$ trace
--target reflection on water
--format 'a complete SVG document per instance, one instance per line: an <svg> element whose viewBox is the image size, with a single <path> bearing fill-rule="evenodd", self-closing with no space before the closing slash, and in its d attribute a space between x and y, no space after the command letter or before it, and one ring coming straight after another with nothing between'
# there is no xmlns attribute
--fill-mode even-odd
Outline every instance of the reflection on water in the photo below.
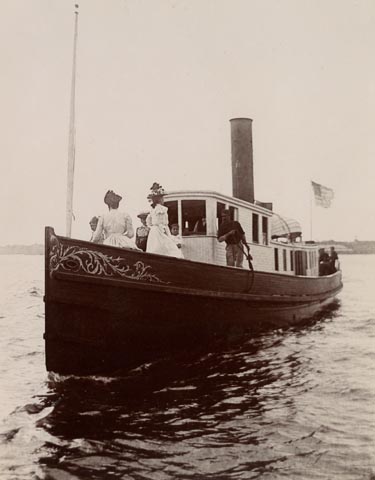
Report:
<svg viewBox="0 0 375 480"><path fill-rule="evenodd" d="M203 467L202 473L210 473L216 476L250 470L258 471L275 462L285 461L285 455L269 453L267 461L260 445L267 441L264 428L273 423L267 412L275 407L285 415L292 415L295 411L293 398L285 398L275 383L285 382L299 388L308 388L299 384L298 372L301 365L297 355L290 353L279 359L266 354L267 349L273 350L280 343L280 339L272 337L248 343L238 351L217 352L200 359L169 359L136 371L127 377L115 380L67 378L50 381L51 396L46 403L55 405L53 411L38 424L52 435L66 441L43 461L49 466L58 467L77 475L89 474L94 479L94 473L115 471L152 478L152 472L158 472L159 478L180 478L195 474ZM195 449L195 466L191 466L191 454ZM259 449L258 459L254 449Z"/></svg>
<svg viewBox="0 0 375 480"><path fill-rule="evenodd" d="M44 372L42 342L30 343L35 334L29 323L23 334L17 328L2 339L13 359L7 361L7 370L22 377L13 382L8 374L8 389L17 405L5 415L0 434L0 450L3 455L0 471L0 478L12 479L31 478L63 480L70 479L247 479L251 478L274 479L372 479L374 456L374 399L373 380L375 301L349 276L342 296L315 319L297 328L271 332L205 353L197 352L162 359L134 370L114 379L103 377L62 377ZM34 281L24 289L25 312L34 312L19 319L9 302L4 317L18 318L17 323L34 320L42 334L43 326L39 316L43 314L40 285ZM353 299L365 295L362 304L354 308ZM25 342L34 348L24 348Z"/></svg>
<svg viewBox="0 0 375 480"><path fill-rule="evenodd" d="M298 454L315 458L322 454L314 437L315 429L294 439L286 437L281 453L271 445L277 423L292 421L297 411L293 397L315 387L315 380L299 373L308 365L302 363L297 352L282 348L284 331L250 340L236 349L219 351L197 358L192 354L183 358L170 358L138 369L119 379L62 377L50 376L49 386L51 394L45 404L54 406L53 411L38 423L38 427L44 428L52 437L64 439L64 444L39 461L50 468L58 468L77 476L94 476L125 474L140 478L151 478L157 473L159 478L181 478L196 477L198 472L218 478L226 478L272 471L273 465L288 462L290 454L294 457L294 441L308 439L309 449ZM287 333L297 336L307 329L320 329L318 322ZM325 313L326 318L332 318L338 303ZM288 392L291 388L294 393L292 397ZM194 467L191 462L194 450Z"/></svg>

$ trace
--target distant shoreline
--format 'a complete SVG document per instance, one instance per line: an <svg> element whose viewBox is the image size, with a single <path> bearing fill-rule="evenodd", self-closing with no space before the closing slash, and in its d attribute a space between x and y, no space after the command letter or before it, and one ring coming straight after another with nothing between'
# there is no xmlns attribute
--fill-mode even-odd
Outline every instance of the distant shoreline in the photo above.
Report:
<svg viewBox="0 0 375 480"><path fill-rule="evenodd" d="M334 246L338 254L375 254L375 241L354 241L350 242L329 240L330 241L320 241L315 243L321 247L327 249L331 246ZM44 255L44 245L40 244L33 244L31 245L12 245L0 246L0 255Z"/></svg>
<svg viewBox="0 0 375 480"><path fill-rule="evenodd" d="M44 245L38 244L34 244L32 245L14 245L0 246L0 255L44 255Z"/></svg>
<svg viewBox="0 0 375 480"><path fill-rule="evenodd" d="M356 240L351 242L337 241L329 240L331 241L326 241L316 242L317 245L328 250L330 246L334 246L338 254L375 254L375 241L360 241Z"/></svg>

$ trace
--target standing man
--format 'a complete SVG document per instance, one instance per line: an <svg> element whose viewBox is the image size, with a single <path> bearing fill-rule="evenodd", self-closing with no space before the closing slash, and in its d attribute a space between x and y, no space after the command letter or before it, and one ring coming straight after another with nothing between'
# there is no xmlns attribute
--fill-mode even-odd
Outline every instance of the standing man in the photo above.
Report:
<svg viewBox="0 0 375 480"><path fill-rule="evenodd" d="M217 236L219 242L226 241L226 258L227 266L233 266L241 268L243 267L243 259L244 255L243 246L247 246L245 233L241 225L238 221L231 220L229 210L226 209L222 211L222 222L219 228Z"/></svg>
<svg viewBox="0 0 375 480"><path fill-rule="evenodd" d="M338 265L338 255L336 251L335 250L334 246L331 246L330 249L329 259L330 267L330 273L334 273L337 271Z"/></svg>

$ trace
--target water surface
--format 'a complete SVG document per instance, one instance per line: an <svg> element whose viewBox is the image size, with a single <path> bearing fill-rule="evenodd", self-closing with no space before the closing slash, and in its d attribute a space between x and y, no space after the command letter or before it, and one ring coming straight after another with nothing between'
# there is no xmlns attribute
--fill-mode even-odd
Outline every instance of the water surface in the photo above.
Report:
<svg viewBox="0 0 375 480"><path fill-rule="evenodd" d="M373 294L375 263L375 255L341 256L345 287L338 299L317 320L298 328L271 332L219 351L162 359L134 370L117 379L102 377L64 377L46 373L44 365L44 349L43 258L39 256L0 256L1 279L0 286L0 478L12 480L36 478L61 480L74 479L253 479L375 479L375 369L375 298Z"/></svg>

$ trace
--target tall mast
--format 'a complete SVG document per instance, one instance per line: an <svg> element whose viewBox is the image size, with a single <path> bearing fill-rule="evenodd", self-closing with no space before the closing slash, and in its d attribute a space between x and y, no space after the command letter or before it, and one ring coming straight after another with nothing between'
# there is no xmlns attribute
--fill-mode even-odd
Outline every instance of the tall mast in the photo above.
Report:
<svg viewBox="0 0 375 480"><path fill-rule="evenodd" d="M73 61L71 85L70 117L69 132L68 162L67 175L67 188L66 211L66 236L71 237L73 213L73 195L74 177L75 155L75 94L76 72L76 54L78 30L78 6L76 3L75 8L75 23L74 34L73 57Z"/></svg>

